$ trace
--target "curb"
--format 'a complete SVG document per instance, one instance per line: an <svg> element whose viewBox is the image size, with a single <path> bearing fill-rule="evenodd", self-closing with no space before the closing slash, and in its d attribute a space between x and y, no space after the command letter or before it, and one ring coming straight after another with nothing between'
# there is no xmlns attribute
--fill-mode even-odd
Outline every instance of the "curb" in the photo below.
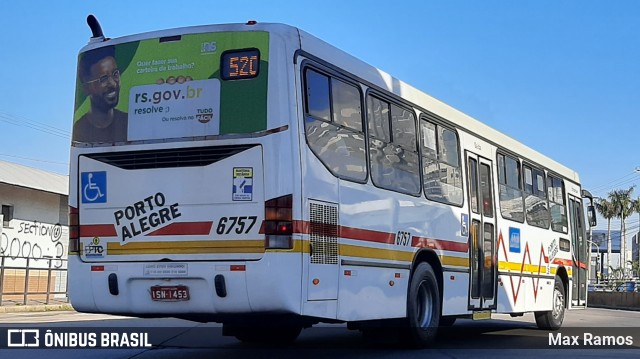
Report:
<svg viewBox="0 0 640 359"><path fill-rule="evenodd" d="M32 312L38 312L61 311L74 311L74 308L69 304L58 304L56 305L32 305L0 306L0 313L9 313Z"/></svg>

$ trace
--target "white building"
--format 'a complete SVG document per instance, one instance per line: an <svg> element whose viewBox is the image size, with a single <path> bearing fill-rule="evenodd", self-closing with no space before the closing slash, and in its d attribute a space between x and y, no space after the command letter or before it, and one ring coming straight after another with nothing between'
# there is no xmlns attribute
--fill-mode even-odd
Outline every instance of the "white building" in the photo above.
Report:
<svg viewBox="0 0 640 359"><path fill-rule="evenodd" d="M0 265L4 266L4 278L3 293L20 291L20 285L24 290L24 277L26 272L16 268L43 268L65 269L68 249L68 176L61 175L0 160L0 203L2 210L0 217ZM45 289L42 288L42 279L33 279L30 272L29 291L46 291L46 270L39 277L45 276ZM58 288L66 287L66 271L56 271L52 285Z"/></svg>

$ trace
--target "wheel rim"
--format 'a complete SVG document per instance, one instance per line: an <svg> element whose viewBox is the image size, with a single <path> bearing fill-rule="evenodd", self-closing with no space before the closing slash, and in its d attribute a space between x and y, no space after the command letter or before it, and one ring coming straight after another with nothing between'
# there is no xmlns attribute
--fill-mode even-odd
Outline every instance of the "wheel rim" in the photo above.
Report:
<svg viewBox="0 0 640 359"><path fill-rule="evenodd" d="M554 304L552 314L554 319L556 319L556 320L560 318L563 312L564 308L564 297L562 293L556 288L554 290Z"/></svg>
<svg viewBox="0 0 640 359"><path fill-rule="evenodd" d="M417 296L417 316L416 316L418 323L419 327L424 328L428 328L432 320L433 315L432 304L431 292L427 282L422 281L418 287Z"/></svg>

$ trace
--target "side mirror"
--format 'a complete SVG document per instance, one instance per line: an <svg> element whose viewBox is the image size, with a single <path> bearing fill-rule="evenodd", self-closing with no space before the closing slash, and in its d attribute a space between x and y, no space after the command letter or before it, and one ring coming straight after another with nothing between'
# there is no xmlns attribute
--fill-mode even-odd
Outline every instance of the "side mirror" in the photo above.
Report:
<svg viewBox="0 0 640 359"><path fill-rule="evenodd" d="M590 227L595 227L597 224L595 207L593 205L589 205L587 208L587 214L588 220Z"/></svg>

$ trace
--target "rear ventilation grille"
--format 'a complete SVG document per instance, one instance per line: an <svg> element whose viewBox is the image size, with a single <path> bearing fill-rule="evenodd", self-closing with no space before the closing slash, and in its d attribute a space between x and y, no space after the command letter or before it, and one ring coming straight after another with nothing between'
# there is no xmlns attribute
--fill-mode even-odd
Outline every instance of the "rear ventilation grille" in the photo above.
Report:
<svg viewBox="0 0 640 359"><path fill-rule="evenodd" d="M194 167L199 167L206 166L232 156L256 146L257 145L242 145L169 149L159 150L118 152L94 154L89 154L85 156L93 159L122 169L131 170L161 168Z"/></svg>
<svg viewBox="0 0 640 359"><path fill-rule="evenodd" d="M338 264L338 225L337 206L320 203L310 202L310 227L311 263L318 264Z"/></svg>

